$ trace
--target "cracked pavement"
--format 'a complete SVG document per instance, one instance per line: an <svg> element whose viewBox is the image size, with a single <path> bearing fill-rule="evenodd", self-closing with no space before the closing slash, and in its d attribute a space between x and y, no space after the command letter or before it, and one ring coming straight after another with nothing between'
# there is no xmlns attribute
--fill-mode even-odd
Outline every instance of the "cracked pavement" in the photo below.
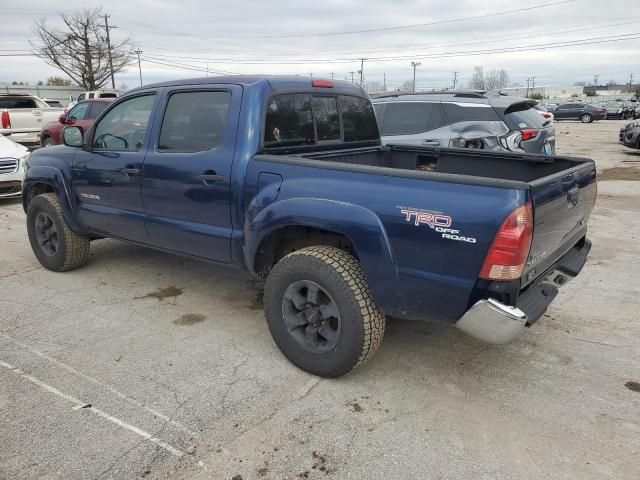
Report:
<svg viewBox="0 0 640 480"><path fill-rule="evenodd" d="M637 479L640 475L640 395L629 382L640 382L640 296L640 193L638 181L618 180L600 182L598 202L589 225L593 248L583 274L563 289L543 319L514 343L501 347L482 346L451 328L436 324L389 319L384 343L372 361L349 376L335 380L319 379L299 371L283 358L269 336L255 282L240 273L110 240L93 241L91 262L79 270L58 274L41 269L32 254L26 236L23 212L18 201L0 201L0 290L0 413L0 479L226 479L240 474L243 479L522 478ZM640 168L640 154L617 145L618 120L585 125L572 122L556 123L559 154L594 157L600 171L615 167ZM110 420L70 402L59 394L77 399L110 416Z"/></svg>

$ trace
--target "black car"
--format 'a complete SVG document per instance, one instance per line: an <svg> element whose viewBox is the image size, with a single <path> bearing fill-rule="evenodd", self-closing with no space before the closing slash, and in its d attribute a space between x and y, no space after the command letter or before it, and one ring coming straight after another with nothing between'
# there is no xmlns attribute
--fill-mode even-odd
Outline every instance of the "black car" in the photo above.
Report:
<svg viewBox="0 0 640 480"><path fill-rule="evenodd" d="M619 140L625 147L636 149L640 149L640 121L636 121L626 124L620 131L619 136Z"/></svg>
<svg viewBox="0 0 640 480"><path fill-rule="evenodd" d="M578 120L584 123L590 123L595 120L601 120L607 117L606 110L600 107L596 107L591 105L578 103L568 103L566 104L562 104L549 112L553 113L555 121L562 120Z"/></svg>
<svg viewBox="0 0 640 480"><path fill-rule="evenodd" d="M608 102L605 107L606 109L607 119L625 119L633 117L633 113L625 102L619 101L613 102Z"/></svg>

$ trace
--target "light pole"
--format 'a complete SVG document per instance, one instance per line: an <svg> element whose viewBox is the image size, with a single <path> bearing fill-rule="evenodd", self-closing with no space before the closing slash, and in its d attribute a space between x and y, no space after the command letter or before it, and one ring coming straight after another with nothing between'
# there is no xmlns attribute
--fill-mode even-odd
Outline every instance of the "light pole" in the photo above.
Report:
<svg viewBox="0 0 640 480"><path fill-rule="evenodd" d="M139 70L140 86L142 86L142 82L141 65L141 61L140 56L142 52L142 50L138 49L134 51L137 55L138 59Z"/></svg>
<svg viewBox="0 0 640 480"><path fill-rule="evenodd" d="M414 94L416 90L416 68L421 65L421 62L416 62L412 61L411 64L411 65L413 68L413 79L412 90Z"/></svg>

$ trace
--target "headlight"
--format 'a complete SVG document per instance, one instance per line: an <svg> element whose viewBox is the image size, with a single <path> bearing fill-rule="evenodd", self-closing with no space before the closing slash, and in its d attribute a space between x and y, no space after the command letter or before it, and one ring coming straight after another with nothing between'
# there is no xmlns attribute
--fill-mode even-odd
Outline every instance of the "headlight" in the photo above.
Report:
<svg viewBox="0 0 640 480"><path fill-rule="evenodd" d="M22 168L23 172L26 172L28 168L28 159L30 155L30 152L27 152L24 156L19 159L19 167L18 169Z"/></svg>

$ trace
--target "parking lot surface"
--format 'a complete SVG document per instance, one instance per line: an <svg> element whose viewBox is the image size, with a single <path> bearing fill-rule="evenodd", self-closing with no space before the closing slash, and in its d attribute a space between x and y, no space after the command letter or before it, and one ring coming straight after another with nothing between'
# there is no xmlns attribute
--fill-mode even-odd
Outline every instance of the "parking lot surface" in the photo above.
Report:
<svg viewBox="0 0 640 480"><path fill-rule="evenodd" d="M318 379L292 367L278 351L267 330L256 285L240 273L110 240L93 241L91 261L83 268L62 275L44 270L34 259L26 235L24 214L18 201L0 202L0 358L0 479L121 479L144 478L201 479L283 479L478 478L640 479L640 325L640 154L616 144L621 121L556 123L558 154L595 158L601 176L597 205L589 223L593 250L582 274L563 289L542 320L512 344L500 347L481 345L450 328L430 323L389 319L385 340L373 360L349 376L335 380Z"/></svg>

